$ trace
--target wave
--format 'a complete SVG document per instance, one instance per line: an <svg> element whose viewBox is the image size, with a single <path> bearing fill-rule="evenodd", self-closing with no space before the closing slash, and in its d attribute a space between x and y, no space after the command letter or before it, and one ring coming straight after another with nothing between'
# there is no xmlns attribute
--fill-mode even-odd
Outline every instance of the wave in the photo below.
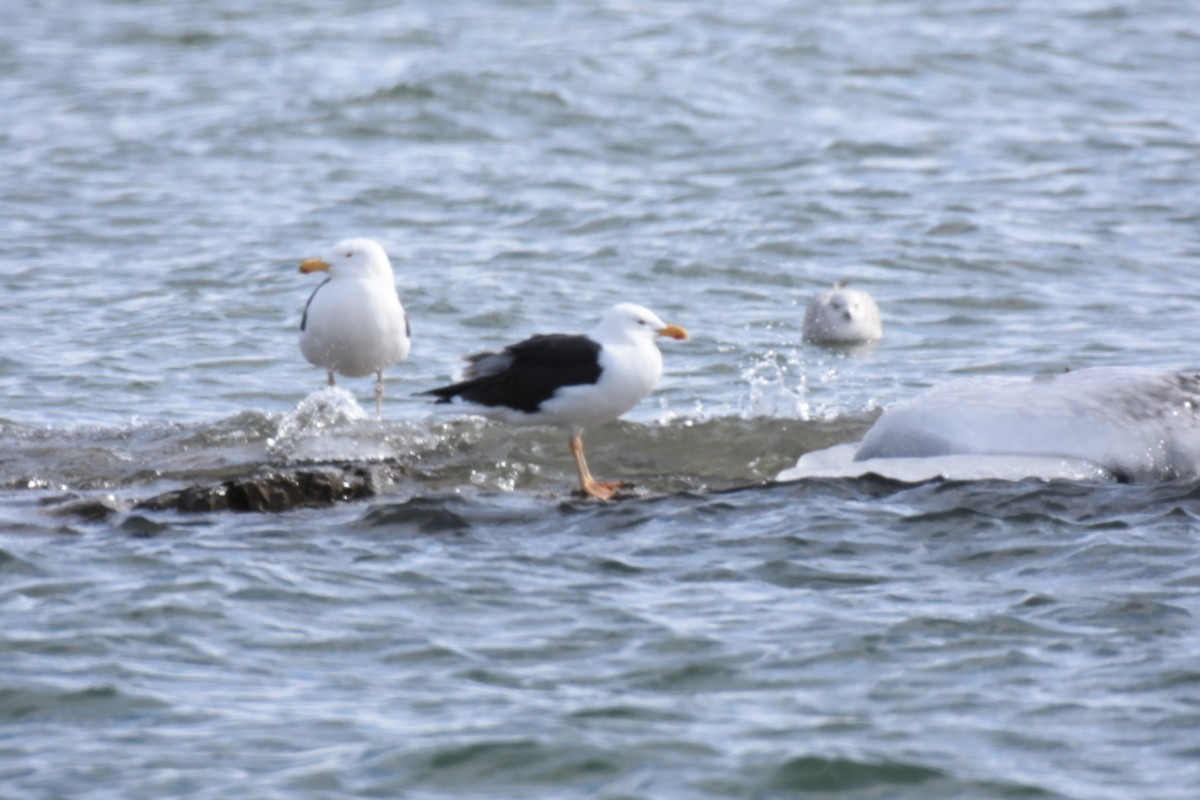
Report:
<svg viewBox="0 0 1200 800"><path fill-rule="evenodd" d="M227 484L266 473L317 469L324 465L358 469L368 479L406 485L408 494L434 495L467 487L482 491L571 491L575 478L565 433L553 428L515 428L470 416L409 421L380 421L366 414L350 394L335 387L317 392L283 415L248 410L211 423L142 423L112 428L32 429L0 424L0 490L58 493L71 500L83 493L106 492L128 505L152 495L194 487ZM759 416L689 417L668 412L661 421L649 424L620 421L587 432L589 459L598 476L629 481L652 493L719 490L767 480L806 452L860 437L872 420L869 414L813 420Z"/></svg>
<svg viewBox="0 0 1200 800"><path fill-rule="evenodd" d="M1021 479L1026 478L1142 482L1196 478L1200 472L1200 377L1135 368L1096 367L1030 378L1010 376L971 376L937 386L887 409L857 447L845 446L804 456L795 467L780 474L782 480L824 475L852 476L870 471L913 482L941 476L962 479Z"/></svg>
<svg viewBox="0 0 1200 800"><path fill-rule="evenodd" d="M450 507L452 497L471 495L517 495L544 507L547 498L571 499L576 480L565 433L554 428L516 428L470 416L382 422L369 415L341 388L317 391L286 414L245 411L217 421L191 424L141 423L114 428L34 429L0 424L0 489L52 512L64 512L83 519L102 520L114 512L131 514L121 525L138 535L154 535L161 526L139 512L169 509L193 511L278 511L372 498L379 504L363 521L368 527L402 519L425 531L470 528L474 512ZM730 493L796 479L815 487L851 483L855 497L890 495L924 483L956 487L951 496L972 495L967 486L1037 477L1043 485L1113 483L1112 473L1062 459L1040 459L1041 472L1028 473L1029 458L967 455L852 461L857 445L879 417L873 410L814 418L743 414L716 417L699 408L693 417L669 411L652 423L616 422L587 432L590 462L598 477L632 482L631 498L715 496L729 503ZM1022 487L1000 492L1009 505L1026 493ZM922 499L922 506L943 506L936 493ZM1163 502L1179 502L1177 492Z"/></svg>

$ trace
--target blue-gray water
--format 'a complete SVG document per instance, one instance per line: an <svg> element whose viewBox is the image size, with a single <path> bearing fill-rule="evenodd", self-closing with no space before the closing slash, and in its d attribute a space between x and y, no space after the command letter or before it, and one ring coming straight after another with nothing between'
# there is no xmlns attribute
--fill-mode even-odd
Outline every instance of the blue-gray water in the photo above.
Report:
<svg viewBox="0 0 1200 800"><path fill-rule="evenodd" d="M1031 798L1192 800L1200 790L1200 490L1193 484L769 482L803 452L858 438L881 408L955 376L1130 364L1196 369L1196 310L1200 302L1200 18L1190 0L1028 2L518 2L340 3L18 0L0 11L0 798L31 798ZM691 343L666 343L664 385L623 422L588 432L590 462L598 477L633 477L640 497L607 505L576 501L564 435L438 415L412 393L446 381L462 354L540 331L583 329L614 301L637 300L694 333ZM351 234L378 238L391 255L416 336L411 361L390 371L384 419L328 423L305 413L324 376L298 355L295 326L313 282L295 272L298 261ZM373 501L277 514L145 512L131 504L161 492L311 460L389 458L408 470ZM843 354L799 342L806 298L846 276L881 303L886 337L878 346ZM370 409L370 380L342 382ZM110 505L109 516L71 512L83 500Z"/></svg>

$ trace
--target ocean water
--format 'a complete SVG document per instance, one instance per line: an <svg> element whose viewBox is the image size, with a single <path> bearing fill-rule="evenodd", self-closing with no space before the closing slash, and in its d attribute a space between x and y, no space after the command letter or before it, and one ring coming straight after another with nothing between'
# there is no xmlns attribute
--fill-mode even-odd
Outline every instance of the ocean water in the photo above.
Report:
<svg viewBox="0 0 1200 800"><path fill-rule="evenodd" d="M0 798L38 798L1020 798L1192 800L1200 790L1200 490L1194 482L772 480L805 453L858 440L883 408L964 374L1033 375L1099 365L1194 370L1200 283L1200 63L1196 8L1183 0L1069 0L1057 3L751 0L735 3L506 0L439 3L24 0L0 9L0 655ZM663 385L622 421L588 431L588 458L597 477L633 480L633 497L605 505L576 499L565 434L439 413L415 393L447 381L465 354L539 332L584 330L614 301L638 301L694 333L689 343L665 342ZM335 393L296 348L300 310L315 284L295 267L345 236L372 236L389 251L415 332L411 360L390 370L383 420L371 417L371 380L343 380ZM138 504L168 491L331 462L388 465L390 478L370 499L274 513L152 511ZM885 339L866 348L829 350L801 342L804 303L820 289L847 277L881 304Z"/></svg>

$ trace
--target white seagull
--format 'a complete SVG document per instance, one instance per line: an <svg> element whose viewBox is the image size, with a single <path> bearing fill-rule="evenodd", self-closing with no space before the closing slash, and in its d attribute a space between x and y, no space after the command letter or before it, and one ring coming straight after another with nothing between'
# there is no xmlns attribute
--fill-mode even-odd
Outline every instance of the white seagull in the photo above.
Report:
<svg viewBox="0 0 1200 800"><path fill-rule="evenodd" d="M865 291L847 288L847 281L835 282L832 289L822 291L811 300L807 306L803 325L804 339L811 342L829 344L848 344L875 341L882 338L882 323L878 306L874 299Z"/></svg>
<svg viewBox="0 0 1200 800"><path fill-rule="evenodd" d="M372 239L359 238L340 241L324 257L304 260L298 270L305 274L320 271L330 276L314 290L305 307L300 326L300 350L308 361L327 370L329 386L335 385L335 373L350 377L376 374L375 398L377 417L382 415L383 370L406 359L411 345L409 323L396 289L393 270L385 251Z"/></svg>
<svg viewBox="0 0 1200 800"><path fill-rule="evenodd" d="M613 498L616 489L627 484L595 481L586 464L582 436L585 427L613 421L628 411L655 388L662 373L662 356L654 341L657 335L685 341L689 334L681 327L665 323L650 310L634 304L623 303L613 306L587 335L553 334L536 335L496 352L489 351L467 356L469 363L461 382L424 392L437 397L439 403L461 402L470 405L475 411L515 424L566 426L571 432L570 448L578 474L581 492L589 496L605 500Z"/></svg>

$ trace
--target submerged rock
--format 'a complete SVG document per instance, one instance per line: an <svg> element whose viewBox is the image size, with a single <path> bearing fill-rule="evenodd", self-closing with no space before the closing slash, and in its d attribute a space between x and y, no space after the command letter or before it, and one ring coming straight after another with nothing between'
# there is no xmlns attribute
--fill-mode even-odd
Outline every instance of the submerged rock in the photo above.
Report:
<svg viewBox="0 0 1200 800"><path fill-rule="evenodd" d="M211 485L195 486L162 494L136 503L133 508L141 510L174 510L184 512L234 511L245 512L280 512L297 508L320 507L376 496L399 477L407 474L406 468L400 464L380 463L363 464L345 463L282 468L277 468Z"/></svg>
<svg viewBox="0 0 1200 800"><path fill-rule="evenodd" d="M101 496L78 498L62 504L52 509L51 513L62 516L76 517L86 522L100 522L124 510L120 502L111 493Z"/></svg>

